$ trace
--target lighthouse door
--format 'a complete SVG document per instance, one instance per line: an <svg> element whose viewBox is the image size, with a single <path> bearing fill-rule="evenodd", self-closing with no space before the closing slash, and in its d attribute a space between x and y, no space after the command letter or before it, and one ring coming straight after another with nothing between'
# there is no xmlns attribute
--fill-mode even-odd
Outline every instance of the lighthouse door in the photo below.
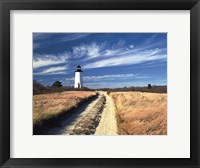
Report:
<svg viewBox="0 0 200 168"><path fill-rule="evenodd" d="M80 89L80 83L78 83L78 89Z"/></svg>

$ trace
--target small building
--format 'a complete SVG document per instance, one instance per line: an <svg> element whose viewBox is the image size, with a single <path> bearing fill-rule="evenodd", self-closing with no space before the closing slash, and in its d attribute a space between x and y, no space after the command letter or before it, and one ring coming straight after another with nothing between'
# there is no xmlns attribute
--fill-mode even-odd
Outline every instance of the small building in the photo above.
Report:
<svg viewBox="0 0 200 168"><path fill-rule="evenodd" d="M74 88L81 88L83 84L82 83L82 77L81 73L84 71L81 70L81 66L79 65L78 65L76 70L75 73L75 77Z"/></svg>

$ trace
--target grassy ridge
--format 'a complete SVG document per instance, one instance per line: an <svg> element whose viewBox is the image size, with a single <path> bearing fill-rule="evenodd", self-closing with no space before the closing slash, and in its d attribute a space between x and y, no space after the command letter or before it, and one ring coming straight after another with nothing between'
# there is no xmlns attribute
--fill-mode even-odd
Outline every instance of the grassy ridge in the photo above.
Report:
<svg viewBox="0 0 200 168"><path fill-rule="evenodd" d="M64 115L77 108L80 104L89 99L95 96L96 96L96 92L86 91L67 91L65 92L59 93L55 93L38 95L34 95L33 98L33 127L37 129L37 130L43 125L50 123L53 125L57 124L53 122L56 120L55 119L60 117Z"/></svg>
<svg viewBox="0 0 200 168"><path fill-rule="evenodd" d="M119 134L142 135L166 135L167 133L167 94L152 93L132 92L112 92L110 94L113 99L116 106L117 121L118 125L118 130Z"/></svg>

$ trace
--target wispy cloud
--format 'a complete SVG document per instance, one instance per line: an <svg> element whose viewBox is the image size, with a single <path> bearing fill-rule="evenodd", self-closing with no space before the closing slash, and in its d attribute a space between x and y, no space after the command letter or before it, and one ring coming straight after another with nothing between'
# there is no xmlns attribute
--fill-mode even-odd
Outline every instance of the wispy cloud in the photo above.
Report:
<svg viewBox="0 0 200 168"><path fill-rule="evenodd" d="M126 46L124 46L125 42L121 40L119 40L119 41L111 45L110 45L105 41L100 43L94 42L92 42L88 44L81 44L77 46L72 47L72 51L67 51L67 50L63 53L55 55L35 55L33 61L33 68L37 68L45 66L62 64L67 62L68 59L73 59L73 61L83 61L82 64L84 69L98 68L103 67L119 66L126 65L133 65L142 63L146 63L150 61L155 61L160 60L158 61L166 60L167 54L166 48L161 48L145 49L138 47L137 48L134 44L128 45L128 51Z"/></svg>
<svg viewBox="0 0 200 168"><path fill-rule="evenodd" d="M96 81L107 80L111 80L120 79L118 78L123 79L128 79L133 78L139 75L137 74L113 74L111 75L94 76L87 76L83 77L83 80L88 81Z"/></svg>
<svg viewBox="0 0 200 168"><path fill-rule="evenodd" d="M119 79L122 80L134 79L138 79L150 78L152 77L148 76L139 74L128 73L130 74L115 74L107 75L91 76L83 76L83 81L84 83L87 82L104 81L119 80ZM74 81L74 77L70 78L67 78L66 81Z"/></svg>
<svg viewBox="0 0 200 168"><path fill-rule="evenodd" d="M167 56L166 54L160 54L154 51L148 51L150 52L145 52L134 54L129 53L125 54L122 54L121 56L109 58L100 60L101 61L95 61L84 66L85 69L93 68L106 67L116 66L123 65L131 65L138 64L150 61L161 60L165 60Z"/></svg>
<svg viewBox="0 0 200 168"><path fill-rule="evenodd" d="M101 82L87 83L89 82L84 83L84 85L90 88L96 89L97 88L120 88L124 87L139 86L147 86L148 84L148 82L142 81L137 81L121 82L117 82L117 83L113 81L108 81L110 82L106 81L108 82L104 81L106 82L103 82L99 83Z"/></svg>
<svg viewBox="0 0 200 168"><path fill-rule="evenodd" d="M49 46L54 45L60 43L71 41L77 40L88 36L91 34L87 33L69 33L71 34L65 33L66 34L62 33L33 33L33 48L36 49ZM51 37L55 36L55 39L54 37L53 41L48 39Z"/></svg>
<svg viewBox="0 0 200 168"><path fill-rule="evenodd" d="M97 42L94 41L90 43L84 43L77 46L72 47L72 52L67 51L69 52L67 53L72 57L70 58L77 59L81 59L81 58L85 60L89 60L94 59L99 57L108 56L113 56L117 54L119 54L124 51L125 51L125 46L124 48L125 41L121 40L120 40L115 43L112 44L112 45L106 42L107 41L97 43Z"/></svg>
<svg viewBox="0 0 200 168"><path fill-rule="evenodd" d="M89 33L75 33L73 34L69 34L63 35L60 39L59 37L58 42L64 42L76 40L86 37L90 35Z"/></svg>
<svg viewBox="0 0 200 168"><path fill-rule="evenodd" d="M132 45L129 45L129 48L133 49L134 48L134 44L130 44Z"/></svg>
<svg viewBox="0 0 200 168"><path fill-rule="evenodd" d="M67 67L65 66L58 66L56 67L51 67L44 70L40 72L34 73L36 75L46 75L61 74L66 74Z"/></svg>
<svg viewBox="0 0 200 168"><path fill-rule="evenodd" d="M66 63L66 62L69 57L68 53L64 52L64 53L56 55L44 55L46 54L42 55L38 54L34 55L33 62L33 67L34 69L38 68L52 65L56 65Z"/></svg>
<svg viewBox="0 0 200 168"><path fill-rule="evenodd" d="M119 40L119 41L111 45L107 42L105 41L100 43L94 42L87 44L81 44L72 48L72 52L68 52L71 58L80 60L81 61L82 59L83 63L82 64L84 69L94 68L105 67L113 66L138 64L150 61L165 60L166 58L167 53L166 48L154 48L150 49L149 50L147 46L142 46L138 47L133 44L128 45L128 46L129 47L125 46L125 42L123 40ZM151 37L154 38L156 37Z"/></svg>
<svg viewBox="0 0 200 168"><path fill-rule="evenodd" d="M150 44L158 35L159 34L153 34L150 38L146 39L147 40L143 43L146 45Z"/></svg>
<svg viewBox="0 0 200 168"><path fill-rule="evenodd" d="M73 48L73 52L71 53L72 57L79 58L83 57L84 56L88 57L88 59L95 58L100 55L101 51L102 53L103 51L106 46L106 42L105 42L98 44L95 42L93 42L89 44L82 44L78 46L74 47Z"/></svg>
<svg viewBox="0 0 200 168"><path fill-rule="evenodd" d="M45 41L49 39L52 35L52 33L35 33L34 31L33 36L33 48L34 50L40 48L41 48L41 47L46 45Z"/></svg>

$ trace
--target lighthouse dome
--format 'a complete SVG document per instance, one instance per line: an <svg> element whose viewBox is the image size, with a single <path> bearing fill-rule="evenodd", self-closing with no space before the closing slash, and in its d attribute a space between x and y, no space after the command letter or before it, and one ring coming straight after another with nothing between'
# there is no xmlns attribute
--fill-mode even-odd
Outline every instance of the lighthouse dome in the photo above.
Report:
<svg viewBox="0 0 200 168"><path fill-rule="evenodd" d="M84 72L81 70L81 66L79 65L78 64L77 69L75 72Z"/></svg>

